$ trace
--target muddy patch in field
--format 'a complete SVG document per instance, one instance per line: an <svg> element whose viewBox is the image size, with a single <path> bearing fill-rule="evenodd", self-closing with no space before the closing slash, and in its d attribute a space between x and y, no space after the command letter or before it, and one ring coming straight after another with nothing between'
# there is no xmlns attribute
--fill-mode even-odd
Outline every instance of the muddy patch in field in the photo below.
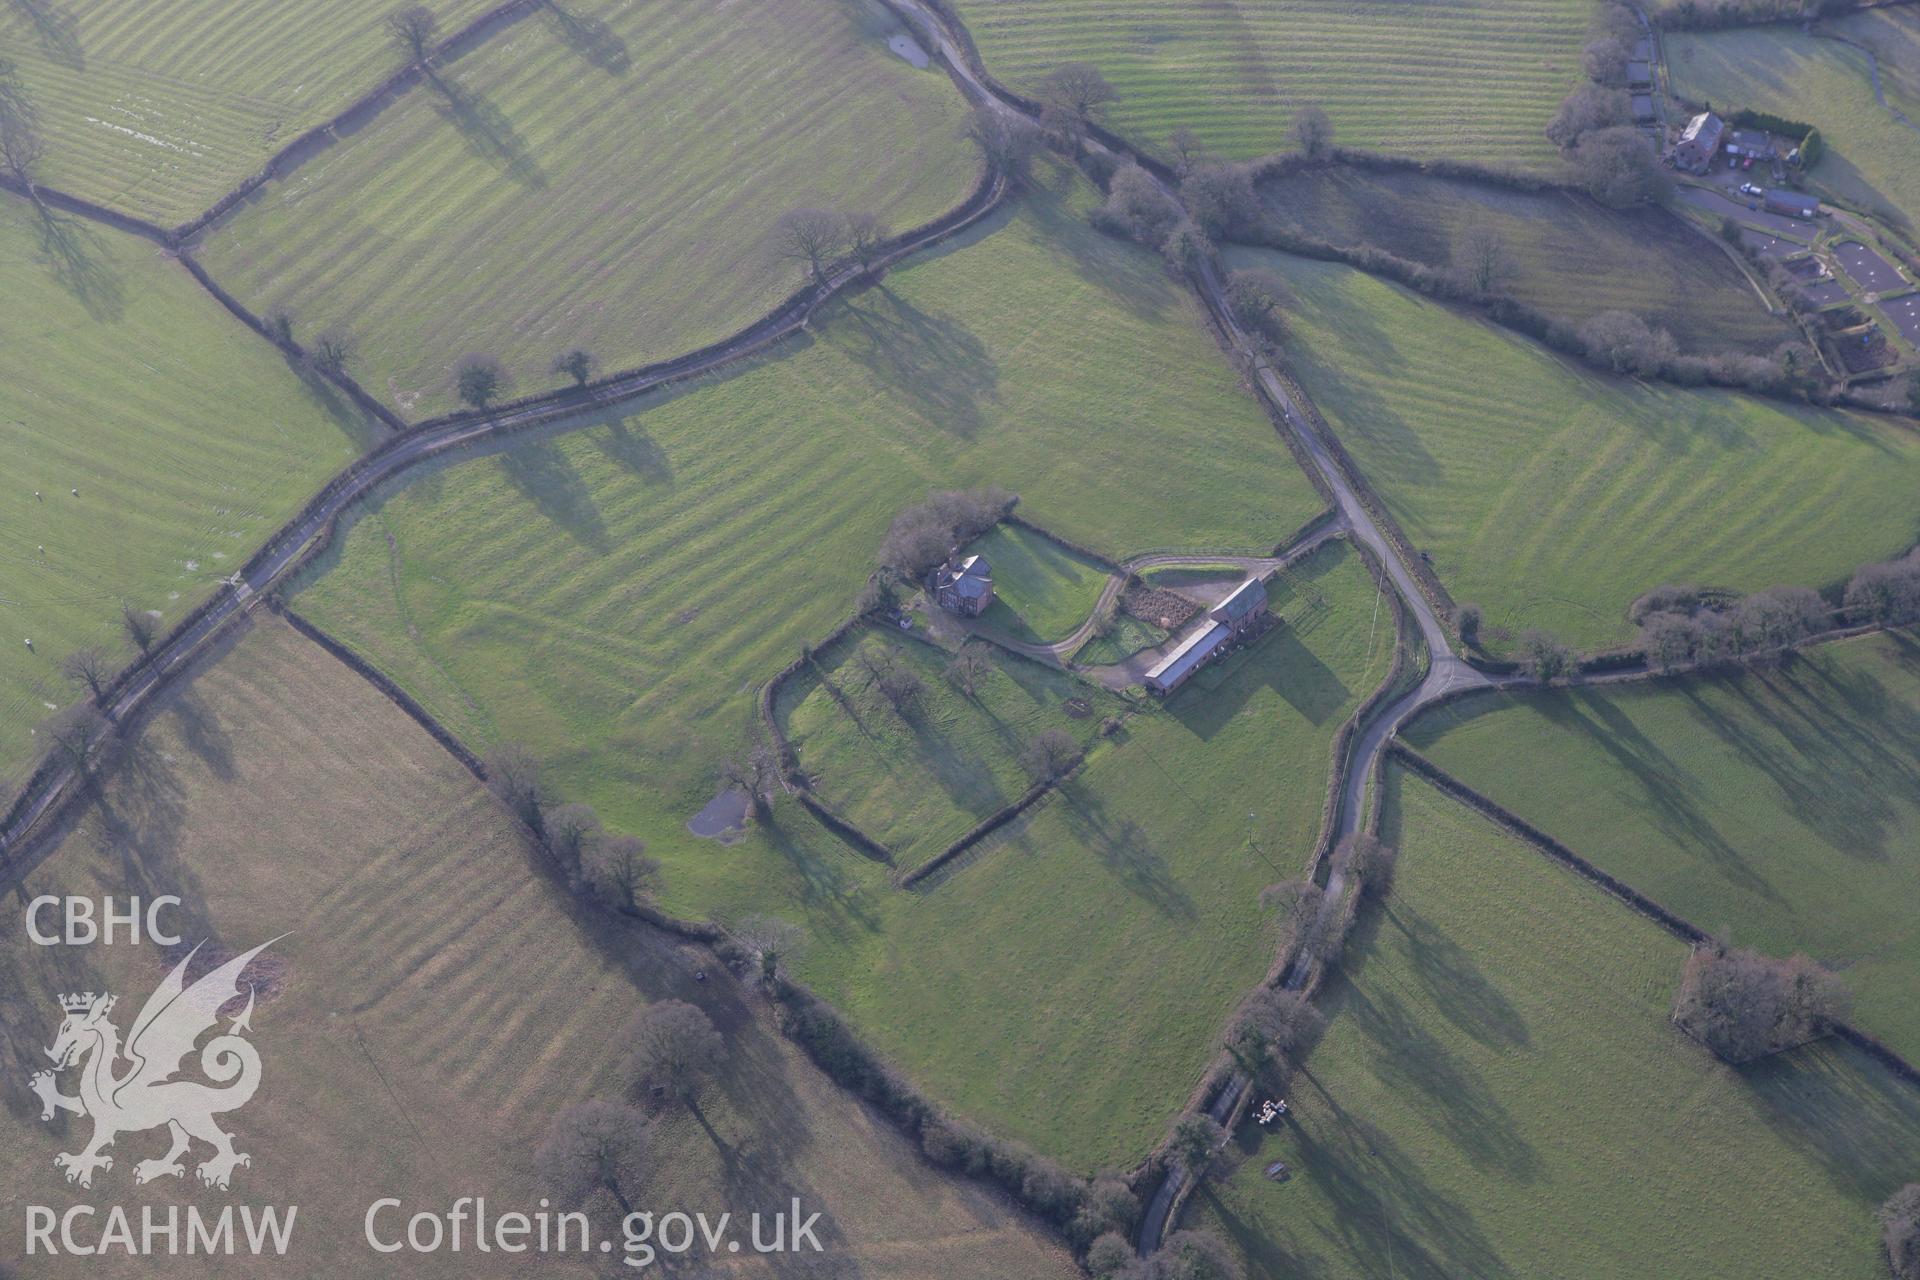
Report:
<svg viewBox="0 0 1920 1280"><path fill-rule="evenodd" d="M721 789L687 824L687 829L698 837L716 839L725 846L734 843L745 835L745 821L750 807L748 794L744 789L730 786Z"/></svg>

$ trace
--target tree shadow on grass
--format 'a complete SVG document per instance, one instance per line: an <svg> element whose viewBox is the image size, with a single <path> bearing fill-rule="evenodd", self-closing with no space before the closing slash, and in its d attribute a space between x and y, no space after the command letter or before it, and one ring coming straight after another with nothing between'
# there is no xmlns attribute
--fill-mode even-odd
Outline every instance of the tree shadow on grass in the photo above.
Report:
<svg viewBox="0 0 1920 1280"><path fill-rule="evenodd" d="M588 437L603 454L618 465L650 482L671 483L673 477L670 463L666 453L644 429L633 429L626 416L610 410L604 417L605 430L590 432Z"/></svg>
<svg viewBox="0 0 1920 1280"><path fill-rule="evenodd" d="M110 260L104 236L81 219L60 215L41 205L36 233L41 259L59 286L75 298L95 321L118 322L124 311L124 287L119 272Z"/></svg>
<svg viewBox="0 0 1920 1280"><path fill-rule="evenodd" d="M298 358L286 354L285 362L298 381L303 392L351 442L358 453L366 453L386 435L377 420L361 410L346 394Z"/></svg>
<svg viewBox="0 0 1920 1280"><path fill-rule="evenodd" d="M1806 835L1853 859L1885 862L1902 826L1902 813L1891 798L1920 794L1920 713L1899 700L1870 672L1850 670L1817 654L1790 656L1780 669L1722 678L1711 687L1725 696L1710 697L1692 680L1680 688L1698 722L1776 787ZM1737 715L1729 700L1746 709Z"/></svg>
<svg viewBox="0 0 1920 1280"><path fill-rule="evenodd" d="M1549 723L1579 733L1604 751L1638 785L1645 812L1666 836L1681 846L1700 851L1709 865L1734 885L1770 903L1780 904L1785 899L1721 833L1695 799L1698 785L1688 770L1642 731L1606 692L1540 697L1533 705ZM1694 685L1687 685L1688 696L1695 696Z"/></svg>
<svg viewBox="0 0 1920 1280"><path fill-rule="evenodd" d="M9 6L25 18L45 56L64 67L74 71L83 71L86 66L86 55L80 38L78 20L62 6L50 0L8 0Z"/></svg>
<svg viewBox="0 0 1920 1280"><path fill-rule="evenodd" d="M1531 1042L1524 1018L1472 959L1471 955L1425 916L1408 904L1390 901L1381 909L1386 920L1401 931L1417 974L1434 1005L1456 1027L1490 1049L1502 1050L1524 1048Z"/></svg>
<svg viewBox="0 0 1920 1280"><path fill-rule="evenodd" d="M476 155L528 188L545 189L548 181L544 171L533 157L529 146L504 113L481 93L435 73L431 81L441 94L434 108L461 136Z"/></svg>
<svg viewBox="0 0 1920 1280"><path fill-rule="evenodd" d="M1315 1091L1304 1105L1323 1112L1332 1120L1303 1126L1297 1115L1285 1121L1300 1157L1301 1169L1333 1210L1330 1232L1362 1274L1422 1280L1454 1280L1469 1276L1484 1280L1513 1275L1466 1205L1452 1198L1424 1177L1415 1161L1385 1129L1342 1107L1326 1081L1303 1068L1300 1075Z"/></svg>
<svg viewBox="0 0 1920 1280"><path fill-rule="evenodd" d="M555 0L544 0L543 9L549 20L548 25L565 45L593 67L613 75L626 75L631 65L627 43L608 23L599 18L570 11Z"/></svg>
<svg viewBox="0 0 1920 1280"><path fill-rule="evenodd" d="M1254 641L1253 646L1225 659L1223 668L1200 673L1164 704L1174 719L1203 741L1209 741L1264 689L1270 689L1315 727L1325 724L1347 705L1353 695L1336 673L1303 644L1295 627L1282 623Z"/></svg>
<svg viewBox="0 0 1920 1280"><path fill-rule="evenodd" d="M587 484L561 449L549 440L526 444L499 456L499 466L512 483L524 493L546 517L580 543L600 555L612 549L610 537Z"/></svg>
<svg viewBox="0 0 1920 1280"><path fill-rule="evenodd" d="M1370 1069L1381 1082L1420 1110L1421 1114L1477 1167L1515 1182L1531 1183L1541 1176L1541 1161L1532 1146L1520 1132L1506 1108L1472 1065L1446 1046L1422 1021L1420 1015L1384 985L1365 990L1350 982L1343 987L1337 1011L1366 1039ZM1364 916L1347 946L1349 954L1370 955L1378 949L1383 912Z"/></svg>
<svg viewBox="0 0 1920 1280"><path fill-rule="evenodd" d="M1811 1152L1837 1188L1861 1204L1863 1212L1879 1203L1901 1185L1914 1179L1916 1153L1920 1153L1920 1089L1904 1083L1856 1050L1831 1039L1738 1069L1738 1073L1753 1092L1770 1124L1797 1150Z"/></svg>
<svg viewBox="0 0 1920 1280"><path fill-rule="evenodd" d="M985 343L951 316L927 314L881 284L859 298L846 298L841 309L848 323L837 327L837 346L865 368L885 390L904 401L941 430L971 441L986 424L982 403L998 401L998 367Z"/></svg>
<svg viewBox="0 0 1920 1280"><path fill-rule="evenodd" d="M1138 822L1110 814L1104 796L1083 780L1076 777L1068 779L1058 788L1068 828L1122 886L1166 917L1191 922L1199 918L1197 907L1146 830Z"/></svg>

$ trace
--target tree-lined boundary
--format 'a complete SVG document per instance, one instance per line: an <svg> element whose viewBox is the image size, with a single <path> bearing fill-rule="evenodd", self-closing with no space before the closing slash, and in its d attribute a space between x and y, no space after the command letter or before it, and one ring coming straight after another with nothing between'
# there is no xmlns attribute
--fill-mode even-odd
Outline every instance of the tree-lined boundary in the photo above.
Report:
<svg viewBox="0 0 1920 1280"><path fill-rule="evenodd" d="M344 468L265 541L231 578L142 655L118 672L102 693L100 710L122 720L173 678L181 663L237 616L251 609L272 585L310 559L302 550L319 537L332 538L332 525L351 507L408 469L480 443L618 406L757 355L807 326L817 308L837 296L872 285L885 269L980 222L1002 205L1011 188L1004 171L988 164L967 200L922 226L896 236L870 265L845 265L802 287L772 312L728 338L673 359L497 407L431 419L398 431ZM0 819L0 874L4 874L11 852L58 802L75 775L66 760L50 754L36 767Z"/></svg>
<svg viewBox="0 0 1920 1280"><path fill-rule="evenodd" d="M1388 749L1387 758L1412 772L1557 863L1574 872L1679 939L1695 946L1710 940L1710 933L1594 864L1562 842L1529 823L1526 819L1451 775L1427 757L1404 743L1396 742ZM1907 1084L1920 1089L1920 1069L1877 1038L1847 1023L1835 1023L1831 1034L1868 1054Z"/></svg>

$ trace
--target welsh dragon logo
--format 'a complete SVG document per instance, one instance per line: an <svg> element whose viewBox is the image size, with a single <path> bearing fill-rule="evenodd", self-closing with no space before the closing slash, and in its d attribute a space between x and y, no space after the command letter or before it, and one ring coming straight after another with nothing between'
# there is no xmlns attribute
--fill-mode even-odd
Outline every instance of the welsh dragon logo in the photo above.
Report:
<svg viewBox="0 0 1920 1280"><path fill-rule="evenodd" d="M134 1171L136 1184L186 1173L183 1161L195 1139L213 1147L215 1153L196 1168L198 1179L207 1186L228 1189L235 1167L252 1164L250 1156L235 1149L233 1138L216 1124L213 1117L242 1108L254 1095L262 1078L259 1053L247 1039L255 996L250 985L245 1009L199 1050L199 1070L218 1087L176 1076L202 1036L217 1024L221 1008L238 997L241 972L271 941L231 959L188 986L185 973L198 947L170 971L143 1006L124 1042L110 1016L117 998L110 994L81 993L60 997L65 1017L49 1054L56 1067L33 1074L29 1085L42 1101L44 1121L63 1110L94 1119L93 1136L81 1152L57 1154L54 1161L69 1182L91 1188L95 1171L111 1171L114 1159L105 1153L119 1135L166 1126L173 1144L163 1157L138 1161ZM58 1091L56 1073L79 1067L79 1093L73 1097Z"/></svg>

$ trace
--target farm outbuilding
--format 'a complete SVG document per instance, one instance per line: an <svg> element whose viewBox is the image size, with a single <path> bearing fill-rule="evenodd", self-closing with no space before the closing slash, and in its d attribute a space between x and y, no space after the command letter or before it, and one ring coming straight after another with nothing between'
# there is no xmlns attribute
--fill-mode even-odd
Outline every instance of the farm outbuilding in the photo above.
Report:
<svg viewBox="0 0 1920 1280"><path fill-rule="evenodd" d="M1764 206L1767 212L1804 219L1811 219L1817 215L1820 203L1817 197L1806 193L1777 189L1768 191L1764 199Z"/></svg>
<svg viewBox="0 0 1920 1280"><path fill-rule="evenodd" d="M1267 613L1268 599L1264 579L1255 576L1244 582L1199 620L1158 663L1148 670L1143 681L1151 691L1164 695L1174 691L1205 664L1226 650L1232 640L1252 630Z"/></svg>
<svg viewBox="0 0 1920 1280"><path fill-rule="evenodd" d="M1720 149L1725 129L1722 120L1712 112L1702 112L1690 120L1673 152L1674 163L1677 167L1697 172L1704 172Z"/></svg>
<svg viewBox="0 0 1920 1280"><path fill-rule="evenodd" d="M1196 671L1222 649L1234 634L1230 627L1209 618L1191 631L1157 664L1146 673L1145 684L1151 691L1165 695L1174 691Z"/></svg>
<svg viewBox="0 0 1920 1280"><path fill-rule="evenodd" d="M1740 129L1733 129L1726 136L1726 150L1730 155L1764 160L1773 158L1774 149L1771 137L1763 131Z"/></svg>
<svg viewBox="0 0 1920 1280"><path fill-rule="evenodd" d="M1626 75L1629 87L1636 90L1651 89L1653 81L1651 63L1641 60L1632 60L1626 64Z"/></svg>

